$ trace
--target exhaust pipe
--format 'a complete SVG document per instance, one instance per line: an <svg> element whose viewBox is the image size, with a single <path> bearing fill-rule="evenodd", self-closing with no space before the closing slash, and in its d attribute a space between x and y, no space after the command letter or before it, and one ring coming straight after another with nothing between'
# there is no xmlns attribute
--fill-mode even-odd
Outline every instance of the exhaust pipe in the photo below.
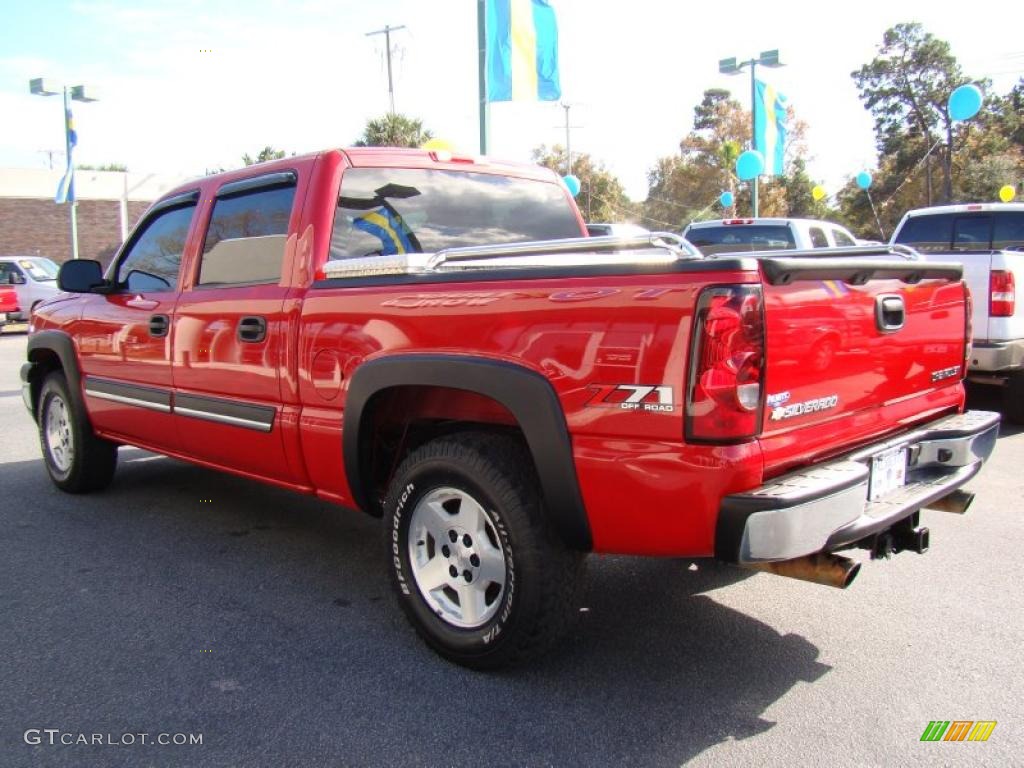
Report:
<svg viewBox="0 0 1024 768"><path fill-rule="evenodd" d="M949 512L959 514L964 514L973 502L975 495L970 492L957 489L947 495L928 504L926 508L930 510Z"/></svg>
<svg viewBox="0 0 1024 768"><path fill-rule="evenodd" d="M859 572L861 564L850 559L829 553L819 553L785 561L748 564L743 565L747 568L764 571L778 575L807 581L838 588L844 589L850 585Z"/></svg>

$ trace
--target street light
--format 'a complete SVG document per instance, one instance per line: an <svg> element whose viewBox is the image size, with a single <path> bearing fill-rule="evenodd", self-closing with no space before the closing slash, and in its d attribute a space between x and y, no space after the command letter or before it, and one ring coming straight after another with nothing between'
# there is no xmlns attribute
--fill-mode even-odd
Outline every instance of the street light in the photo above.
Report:
<svg viewBox="0 0 1024 768"><path fill-rule="evenodd" d="M752 138L751 143L751 148L757 150L756 112L757 108L756 79L755 73L757 64L771 68L783 66L777 49L761 52L760 57L740 62L734 57L719 60L719 73L729 75L738 75L744 67L749 66L751 78L751 98L752 102L751 117ZM758 217L758 178L754 177L752 185L752 201L753 217Z"/></svg>
<svg viewBox="0 0 1024 768"><path fill-rule="evenodd" d="M69 99L85 103L93 102L98 100L91 91L82 85L71 86L59 85L54 82L44 78L30 79L30 94L44 96L53 96L63 92L64 122L68 171L73 176L72 144L69 105ZM72 258L79 259L77 229L77 217L76 213L77 201L72 193L70 215Z"/></svg>

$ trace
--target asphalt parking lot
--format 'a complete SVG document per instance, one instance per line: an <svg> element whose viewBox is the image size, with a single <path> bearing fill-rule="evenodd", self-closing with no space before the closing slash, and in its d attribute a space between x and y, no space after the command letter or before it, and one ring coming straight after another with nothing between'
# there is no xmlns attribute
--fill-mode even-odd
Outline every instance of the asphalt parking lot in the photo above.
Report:
<svg viewBox="0 0 1024 768"><path fill-rule="evenodd" d="M1021 688L1024 635L1024 566L1018 552L1024 508L1024 432L1006 429L991 462L971 486L978 498L967 516L925 512L933 550L867 565L846 592L707 563L629 558L592 558L580 621L567 642L539 664L502 674L475 674L438 659L418 641L389 595L377 521L317 501L131 449L123 449L116 483L101 495L73 497L53 489L41 465L34 425L22 406L18 376L26 336L6 330L0 340L0 765L376 766L811 765L1020 765L1024 716ZM63 734L202 734L202 745L133 745L25 743L29 729L58 729ZM996 720L988 742L919 742L930 720Z"/></svg>

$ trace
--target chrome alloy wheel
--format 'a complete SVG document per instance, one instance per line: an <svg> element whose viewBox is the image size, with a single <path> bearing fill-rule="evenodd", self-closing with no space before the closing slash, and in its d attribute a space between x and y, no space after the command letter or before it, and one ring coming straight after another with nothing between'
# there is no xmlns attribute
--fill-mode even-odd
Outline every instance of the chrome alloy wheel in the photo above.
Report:
<svg viewBox="0 0 1024 768"><path fill-rule="evenodd" d="M68 410L65 401L59 396L54 395L48 401L45 417L45 430L46 448L52 463L61 473L66 472L70 469L74 456L71 428Z"/></svg>
<svg viewBox="0 0 1024 768"><path fill-rule="evenodd" d="M493 617L501 604L506 582L506 564L501 542L489 513L469 494L451 487L441 487L431 491L419 501L412 513L408 540L409 558L413 575L420 593L432 611L443 620L454 627L469 629L480 627Z"/></svg>

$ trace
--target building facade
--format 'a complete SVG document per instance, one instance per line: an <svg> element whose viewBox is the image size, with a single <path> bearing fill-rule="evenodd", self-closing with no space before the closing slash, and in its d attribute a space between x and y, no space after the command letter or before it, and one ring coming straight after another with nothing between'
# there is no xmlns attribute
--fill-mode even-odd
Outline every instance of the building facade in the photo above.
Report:
<svg viewBox="0 0 1024 768"><path fill-rule="evenodd" d="M75 174L79 258L99 259L105 266L152 201L189 178L184 176L80 170ZM44 256L60 263L72 257L70 224L71 204L55 204L54 197L61 175L60 171L41 169L0 169L0 255Z"/></svg>

